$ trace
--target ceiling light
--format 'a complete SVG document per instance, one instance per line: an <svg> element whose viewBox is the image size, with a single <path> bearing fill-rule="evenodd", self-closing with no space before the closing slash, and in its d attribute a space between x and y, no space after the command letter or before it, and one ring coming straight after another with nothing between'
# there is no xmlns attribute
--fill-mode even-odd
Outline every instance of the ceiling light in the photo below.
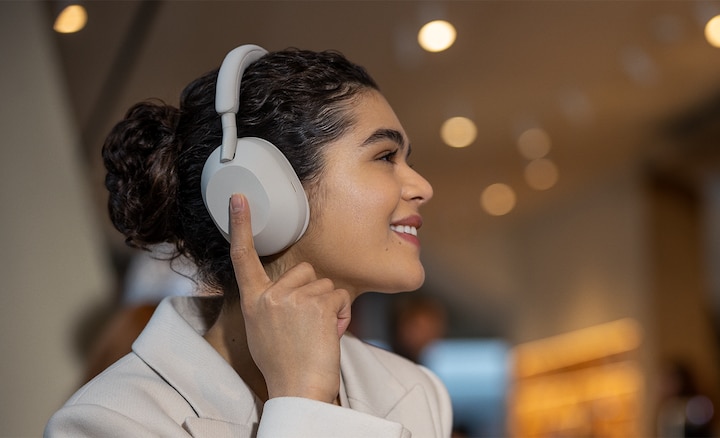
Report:
<svg viewBox="0 0 720 438"><path fill-rule="evenodd" d="M716 47L720 47L720 15L716 15L708 21L705 27L705 35L706 39L712 46Z"/></svg>
<svg viewBox="0 0 720 438"><path fill-rule="evenodd" d="M83 6L77 4L73 4L64 8L57 17L53 27L54 30L59 33L72 33L77 32L83 29L87 22L87 12Z"/></svg>
<svg viewBox="0 0 720 438"><path fill-rule="evenodd" d="M443 123L440 134L443 141L449 146L457 148L462 148L468 146L474 142L477 136L477 128L473 121L464 117L452 117Z"/></svg>
<svg viewBox="0 0 720 438"><path fill-rule="evenodd" d="M420 30L418 34L418 41L421 47L427 51L432 52L439 52L448 49L454 42L456 38L456 30L449 22L442 20L435 20L424 25Z"/></svg>
<svg viewBox="0 0 720 438"><path fill-rule="evenodd" d="M516 203L516 196L514 190L508 185L501 183L496 183L487 187L483 192L480 200L482 206L488 214L495 216L501 216L511 212Z"/></svg>
<svg viewBox="0 0 720 438"><path fill-rule="evenodd" d="M527 184L532 188L536 190L546 190L554 186L558 180L558 170L556 165L550 160L545 158L534 160L527 164L524 174Z"/></svg>
<svg viewBox="0 0 720 438"><path fill-rule="evenodd" d="M551 141L549 136L546 131L540 128L531 128L524 131L518 138L517 143L520 152L527 160L534 160L543 157L549 153L551 146Z"/></svg>

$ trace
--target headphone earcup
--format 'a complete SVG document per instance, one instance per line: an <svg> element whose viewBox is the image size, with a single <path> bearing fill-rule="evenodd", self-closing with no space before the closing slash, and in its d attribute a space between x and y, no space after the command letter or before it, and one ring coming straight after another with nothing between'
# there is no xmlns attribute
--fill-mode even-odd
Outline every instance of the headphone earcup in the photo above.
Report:
<svg viewBox="0 0 720 438"><path fill-rule="evenodd" d="M229 241L229 200L234 193L242 193L248 199L251 215L251 221L255 248L259 256L276 254L296 242L306 230L309 220L309 207L305 192L294 170L284 155L271 143L259 138L248 137L237 139L237 152L233 160L226 162L221 162L221 146L214 150L204 165L201 183L203 200L214 222L225 238Z"/></svg>

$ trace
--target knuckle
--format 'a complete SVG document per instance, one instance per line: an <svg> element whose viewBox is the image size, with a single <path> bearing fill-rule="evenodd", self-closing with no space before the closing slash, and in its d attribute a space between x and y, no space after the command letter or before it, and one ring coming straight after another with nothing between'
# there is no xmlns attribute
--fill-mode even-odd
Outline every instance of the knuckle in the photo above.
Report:
<svg viewBox="0 0 720 438"><path fill-rule="evenodd" d="M297 269L302 272L308 274L313 274L314 276L314 269L312 265L308 262L302 261L304 262L300 262L297 266Z"/></svg>
<svg viewBox="0 0 720 438"><path fill-rule="evenodd" d="M271 288L262 293L259 298L262 308L272 311L276 311L283 308L296 305L295 300L296 297L290 294L280 292Z"/></svg>
<svg viewBox="0 0 720 438"><path fill-rule="evenodd" d="M308 283L316 280L317 276L315 270L311 264L307 262L300 262L287 272L288 273L292 272L292 277L296 279L302 279L301 281Z"/></svg>
<svg viewBox="0 0 720 438"><path fill-rule="evenodd" d="M241 260L246 258L251 252L251 248L247 245L232 245L230 251L230 255L232 260Z"/></svg>
<svg viewBox="0 0 720 438"><path fill-rule="evenodd" d="M321 290L330 291L334 290L334 283L331 279L327 278L324 278L317 280L318 284L318 286Z"/></svg>

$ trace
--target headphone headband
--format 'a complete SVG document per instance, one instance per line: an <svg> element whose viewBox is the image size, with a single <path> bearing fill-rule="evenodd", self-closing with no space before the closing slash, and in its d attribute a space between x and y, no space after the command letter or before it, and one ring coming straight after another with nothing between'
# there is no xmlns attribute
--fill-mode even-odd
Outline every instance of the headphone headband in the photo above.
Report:
<svg viewBox="0 0 720 438"><path fill-rule="evenodd" d="M277 147L266 140L255 137L237 138L237 126L236 115L239 110L239 97L241 80L246 67L267 53L264 49L254 45L245 45L228 52L219 70L216 86L215 107L222 121L223 137L222 144L215 149L206 160L201 177L201 188L204 203L214 223L225 238L229 240L230 231L228 202L233 193L243 193L246 197L252 213L252 230L256 252L261 256L277 254L297 241L304 234L309 222L309 206L302 184L289 161Z"/></svg>
<svg viewBox="0 0 720 438"><path fill-rule="evenodd" d="M217 79L215 104L216 112L221 115L223 134L221 161L226 162L234 159L237 143L237 134L236 117L239 107L239 93L242 76L248 65L265 55L268 51L256 45L244 45L234 49L227 54L220 68Z"/></svg>

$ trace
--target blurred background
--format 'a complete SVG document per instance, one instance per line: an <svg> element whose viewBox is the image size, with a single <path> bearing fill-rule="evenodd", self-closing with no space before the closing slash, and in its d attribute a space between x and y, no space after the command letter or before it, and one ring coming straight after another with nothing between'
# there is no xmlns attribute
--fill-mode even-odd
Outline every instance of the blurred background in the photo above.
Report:
<svg viewBox="0 0 720 438"><path fill-rule="evenodd" d="M50 414L113 353L102 348L118 333L130 339L116 342L124 349L159 297L190 291L161 264L144 264L107 222L99 151L105 135L131 104L151 96L176 104L184 84L218 65L227 51L249 42L274 50L290 47L339 50L372 73L412 139L412 164L434 185L435 197L423 211L425 224L420 233L428 279L420 292L389 297L370 293L356 302L352 330L367 340L395 350L434 369L450 388L456 415L456 436L577 437L714 436L720 385L720 50L713 17L720 15L720 1L320 1L5 1L0 2L0 46L1 74L0 223L2 293L0 299L0 436L39 436ZM77 25L56 22L61 13L80 18ZM435 36L424 48L419 41L421 28ZM440 20L449 28L423 28Z"/></svg>

